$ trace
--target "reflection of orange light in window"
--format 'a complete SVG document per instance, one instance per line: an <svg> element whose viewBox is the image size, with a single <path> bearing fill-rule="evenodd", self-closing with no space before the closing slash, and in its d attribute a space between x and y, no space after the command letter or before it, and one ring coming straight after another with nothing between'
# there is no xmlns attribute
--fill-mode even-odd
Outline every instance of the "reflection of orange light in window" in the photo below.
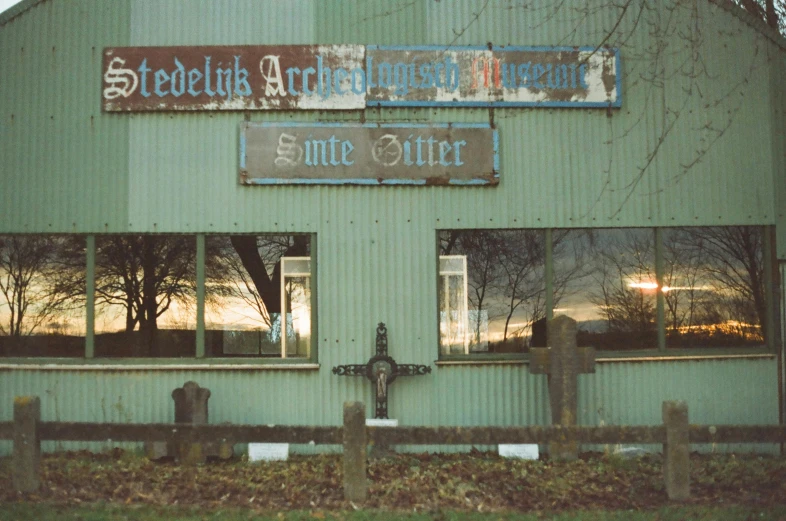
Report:
<svg viewBox="0 0 786 521"><path fill-rule="evenodd" d="M640 282L630 282L628 287L643 289L648 289L652 290L658 288L658 284L656 282L642 281Z"/></svg>

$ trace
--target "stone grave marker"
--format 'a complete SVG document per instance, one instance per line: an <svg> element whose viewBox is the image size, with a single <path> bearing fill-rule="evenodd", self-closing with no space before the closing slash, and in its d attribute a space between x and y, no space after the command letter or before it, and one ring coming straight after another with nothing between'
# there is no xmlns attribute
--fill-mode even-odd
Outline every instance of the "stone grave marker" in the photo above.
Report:
<svg viewBox="0 0 786 521"><path fill-rule="evenodd" d="M217 442L198 443L180 442L176 443L158 442L145 442L145 449L147 456L151 459L156 460L169 456L173 456L181 463L187 465L203 464L208 456L218 457L222 459L228 459L232 457L234 444L228 441L215 441ZM184 387L173 390L172 397L175 403L175 423L184 423L198 425L208 424L208 401L211 394L209 389L201 387L193 381L185 382Z"/></svg>
<svg viewBox="0 0 786 521"><path fill-rule="evenodd" d="M547 374L552 420L552 425L573 426L577 424L577 386L579 373L595 373L595 349L590 347L577 347L576 342L577 327L575 319L565 316L557 316L550 322L548 348L531 348L529 369L531 374ZM554 442L549 445L550 458L561 460L569 460L576 459L578 455L578 446L576 442Z"/></svg>

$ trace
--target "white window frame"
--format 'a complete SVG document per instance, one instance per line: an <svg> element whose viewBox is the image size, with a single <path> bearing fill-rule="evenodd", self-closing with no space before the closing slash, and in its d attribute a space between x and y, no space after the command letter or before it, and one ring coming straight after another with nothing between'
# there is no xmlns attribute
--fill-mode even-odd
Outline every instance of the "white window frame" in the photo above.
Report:
<svg viewBox="0 0 786 521"><path fill-rule="evenodd" d="M444 306L445 318L449 327L450 321L449 296L450 282L449 284L449 277L454 276L461 276L463 281L463 293L464 297L459 310L460 314L459 320L461 324L463 333L463 337L464 354L469 354L469 333L468 329L469 325L468 316L468 291L467 260L466 255L439 255L439 272L440 284L444 284L444 292L445 299ZM450 270L443 268L443 260L446 265L449 261L461 261L462 266L461 270Z"/></svg>
<svg viewBox="0 0 786 521"><path fill-rule="evenodd" d="M312 276L311 269L311 257L288 257L282 256L280 259L280 266L281 278L280 282L281 306L280 320L281 324L281 355L282 359L287 359L287 346L286 342L287 334L286 291L286 284L287 278L296 277L308 277L310 280ZM308 272L295 271L289 272L286 264L293 261L308 261ZM307 358L311 356L311 347L312 335L310 335L308 354ZM313 310L313 302L310 302L309 310Z"/></svg>

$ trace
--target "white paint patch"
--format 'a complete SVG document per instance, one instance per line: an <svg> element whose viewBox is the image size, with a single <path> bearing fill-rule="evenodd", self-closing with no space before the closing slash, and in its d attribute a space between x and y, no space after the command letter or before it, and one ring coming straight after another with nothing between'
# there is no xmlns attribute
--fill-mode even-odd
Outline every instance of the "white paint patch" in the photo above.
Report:
<svg viewBox="0 0 786 521"><path fill-rule="evenodd" d="M373 418L375 419L366 419L366 426L379 427L399 427L399 419L379 419Z"/></svg>
<svg viewBox="0 0 786 521"><path fill-rule="evenodd" d="M271 461L284 461L288 460L289 450L289 443L248 443L248 462Z"/></svg>
<svg viewBox="0 0 786 521"><path fill-rule="evenodd" d="M537 444L499 444L498 449L500 457L531 460L537 460L539 457L539 450Z"/></svg>

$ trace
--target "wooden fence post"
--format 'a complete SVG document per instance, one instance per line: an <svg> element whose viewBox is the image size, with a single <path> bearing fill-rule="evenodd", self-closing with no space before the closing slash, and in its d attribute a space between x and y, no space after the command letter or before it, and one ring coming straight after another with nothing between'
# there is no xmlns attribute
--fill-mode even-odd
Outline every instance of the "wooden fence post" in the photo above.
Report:
<svg viewBox="0 0 786 521"><path fill-rule="evenodd" d="M689 458L690 452L688 412L687 404L683 401L664 401L662 408L662 413L666 431L666 442L663 448L663 468L666 492L670 500L687 500L690 495L690 462Z"/></svg>
<svg viewBox="0 0 786 521"><path fill-rule="evenodd" d="M362 402L345 402L343 412L343 471L344 493L346 500L356 502L364 502L367 496L366 455L366 440L365 407Z"/></svg>
<svg viewBox="0 0 786 521"><path fill-rule="evenodd" d="M35 492L39 487L40 439L38 425L40 421L40 397L15 397L14 402L14 423L12 469L12 482L15 490L21 492Z"/></svg>

